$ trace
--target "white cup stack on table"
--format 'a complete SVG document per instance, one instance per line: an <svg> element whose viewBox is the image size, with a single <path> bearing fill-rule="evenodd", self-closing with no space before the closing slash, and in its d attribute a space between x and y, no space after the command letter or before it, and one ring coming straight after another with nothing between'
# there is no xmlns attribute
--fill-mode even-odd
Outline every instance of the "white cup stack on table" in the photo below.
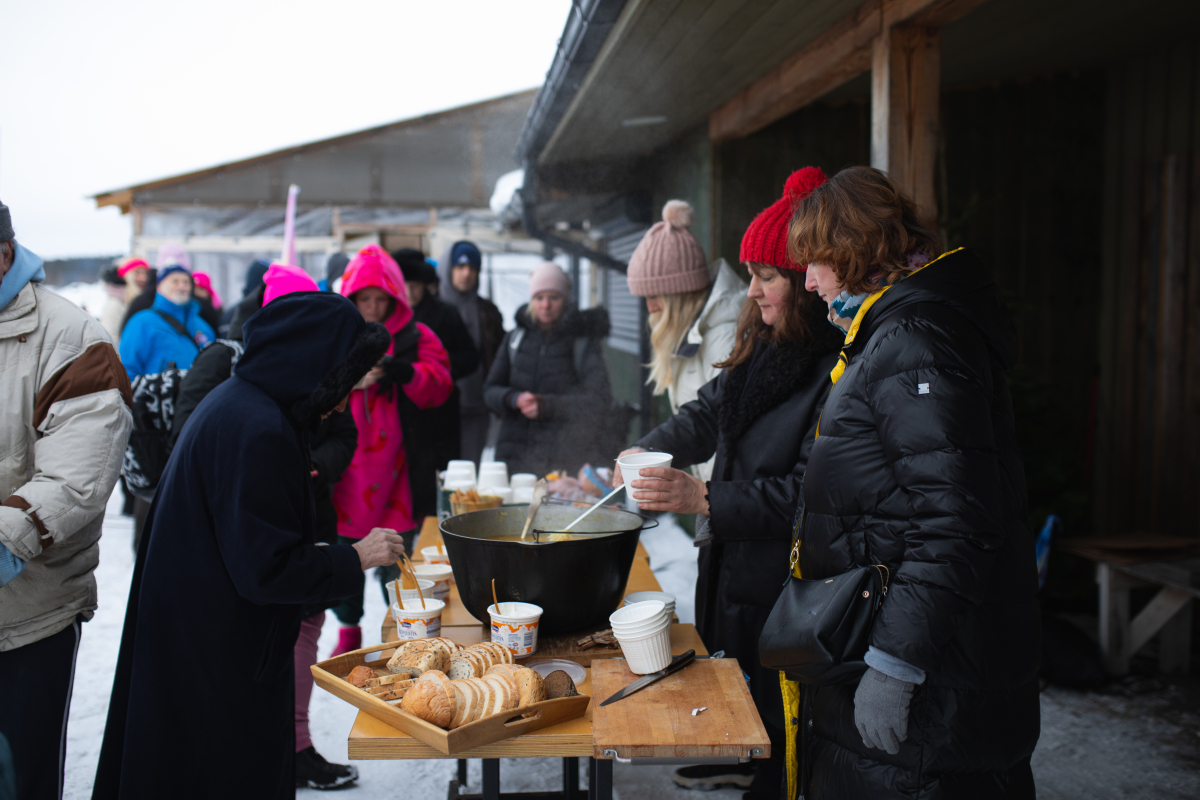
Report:
<svg viewBox="0 0 1200 800"><path fill-rule="evenodd" d="M475 485L476 480L476 474L474 462L462 460L453 460L448 462L444 484L448 488L451 483Z"/></svg>
<svg viewBox="0 0 1200 800"><path fill-rule="evenodd" d="M501 497L501 505L508 505L513 504L513 491L511 488L495 486L490 486L482 494Z"/></svg>
<svg viewBox="0 0 1200 800"><path fill-rule="evenodd" d="M516 504L528 504L532 502L534 489L531 487L514 487L512 490L513 495L511 500Z"/></svg>
<svg viewBox="0 0 1200 800"><path fill-rule="evenodd" d="M637 603L657 600L664 603L666 612L669 618L672 618L675 611L676 603L676 597L672 594L660 591L639 591L625 596L623 605L628 606Z"/></svg>
<svg viewBox="0 0 1200 800"><path fill-rule="evenodd" d="M478 482L478 486L482 494L484 488L508 488L509 486L506 463L502 462L484 462L480 464Z"/></svg>
<svg viewBox="0 0 1200 800"><path fill-rule="evenodd" d="M530 473L516 473L511 476L510 483L510 487L515 491L519 489L533 489L537 480L537 476Z"/></svg>
<svg viewBox="0 0 1200 800"><path fill-rule="evenodd" d="M660 599L631 604L627 604L610 615L609 623L627 661L627 665L631 672L644 675L663 669L671 663L670 642L671 615L667 612L665 604Z"/></svg>

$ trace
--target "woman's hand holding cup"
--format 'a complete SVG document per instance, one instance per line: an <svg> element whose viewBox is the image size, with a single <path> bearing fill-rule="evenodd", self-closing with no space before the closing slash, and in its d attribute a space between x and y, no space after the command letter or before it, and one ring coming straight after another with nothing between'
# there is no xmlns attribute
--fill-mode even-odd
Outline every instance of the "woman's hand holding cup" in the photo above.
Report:
<svg viewBox="0 0 1200 800"><path fill-rule="evenodd" d="M353 545L358 554L363 571L376 567L389 565L395 563L406 552L402 538L395 530L382 528L373 528L367 536Z"/></svg>

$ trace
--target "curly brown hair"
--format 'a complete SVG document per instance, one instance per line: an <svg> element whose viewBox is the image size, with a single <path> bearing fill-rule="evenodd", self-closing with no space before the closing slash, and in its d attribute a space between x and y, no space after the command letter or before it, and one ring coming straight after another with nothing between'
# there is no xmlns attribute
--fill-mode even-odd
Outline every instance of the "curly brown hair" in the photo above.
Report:
<svg viewBox="0 0 1200 800"><path fill-rule="evenodd" d="M756 301L749 297L743 302L736 331L734 348L727 359L713 365L720 369L732 368L749 360L758 342L763 341L781 344L790 342L803 343L810 339L815 325L822 324L826 311L817 294L805 290L805 273L799 270L779 269L766 264L746 263L751 271L774 270L791 285L788 300L781 317L773 327L763 323L761 311Z"/></svg>
<svg viewBox="0 0 1200 800"><path fill-rule="evenodd" d="M840 171L798 204L788 230L789 255L799 264L828 264L848 291L855 294L877 290L882 285L894 283L910 271L909 255L923 251L931 259L941 255L943 249L938 235L919 218L915 204L910 197L898 189L883 172L867 166L855 166Z"/></svg>

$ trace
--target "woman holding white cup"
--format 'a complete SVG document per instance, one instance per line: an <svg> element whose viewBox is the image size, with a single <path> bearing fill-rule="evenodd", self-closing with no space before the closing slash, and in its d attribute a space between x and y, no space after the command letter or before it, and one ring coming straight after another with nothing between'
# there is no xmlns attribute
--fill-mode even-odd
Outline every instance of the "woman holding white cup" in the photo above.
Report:
<svg viewBox="0 0 1200 800"><path fill-rule="evenodd" d="M698 568L695 600L697 629L709 651L724 650L750 677L750 689L772 742L773 757L740 774L738 767L687 767L677 773L676 783L703 788L744 784L750 771L754 778L748 797L779 797L786 740L778 673L760 666L757 641L782 587L776 564L788 562L793 524L814 431L843 335L825 320L826 308L804 289L804 267L788 259L786 235L793 207L825 178L818 169L805 168L788 179L783 198L757 216L742 239L741 258L753 276L730 357L717 365L724 372L701 388L697 398L622 454L656 451L673 455L671 467L640 467L638 476L630 475L629 492L642 510L697 514ZM706 482L695 477L686 469L716 456L711 479ZM625 469L619 461L613 480L621 483Z"/></svg>

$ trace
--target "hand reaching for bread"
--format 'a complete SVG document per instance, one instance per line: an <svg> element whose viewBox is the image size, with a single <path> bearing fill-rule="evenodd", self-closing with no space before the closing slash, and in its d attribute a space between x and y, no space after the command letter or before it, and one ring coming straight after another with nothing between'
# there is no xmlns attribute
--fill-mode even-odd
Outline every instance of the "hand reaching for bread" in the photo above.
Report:
<svg viewBox="0 0 1200 800"><path fill-rule="evenodd" d="M402 537L394 530L382 528L373 528L366 538L353 545L358 554L363 571L376 567L389 565L395 563L405 551Z"/></svg>

